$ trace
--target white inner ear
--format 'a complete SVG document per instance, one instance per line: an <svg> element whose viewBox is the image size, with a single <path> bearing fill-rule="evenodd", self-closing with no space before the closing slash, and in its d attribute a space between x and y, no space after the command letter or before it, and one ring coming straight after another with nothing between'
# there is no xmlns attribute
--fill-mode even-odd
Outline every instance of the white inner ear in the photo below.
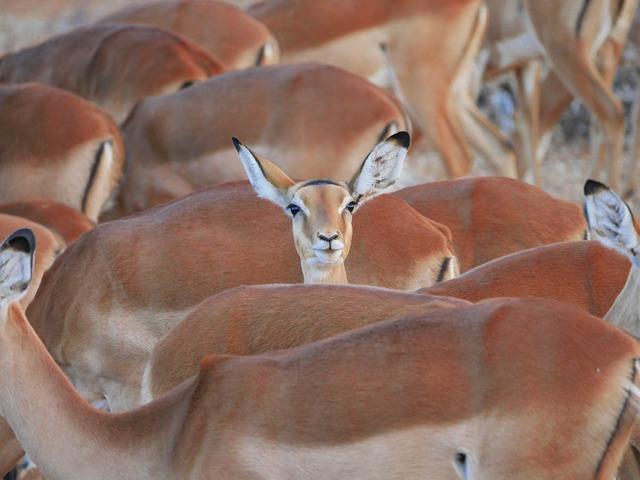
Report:
<svg viewBox="0 0 640 480"><path fill-rule="evenodd" d="M622 201L618 195L611 191L603 191L585 197L585 209L590 231L593 236L607 246L621 250L626 254L638 245L638 238L634 227L631 213L627 205Z"/></svg>
<svg viewBox="0 0 640 480"><path fill-rule="evenodd" d="M0 305L4 306L8 303L20 299L25 293L31 280L32 273L31 254L18 251L8 248L0 253Z"/></svg>
<svg viewBox="0 0 640 480"><path fill-rule="evenodd" d="M283 207L286 207L287 200L280 190L273 185L265 176L259 162L247 147L241 144L238 153L248 178L252 186L260 198L263 198Z"/></svg>
<svg viewBox="0 0 640 480"><path fill-rule="evenodd" d="M359 175L353 186L353 192L354 198L365 197L369 197L380 193L394 184L401 172L407 153L407 149L397 145L395 142L384 142L377 145L365 160Z"/></svg>

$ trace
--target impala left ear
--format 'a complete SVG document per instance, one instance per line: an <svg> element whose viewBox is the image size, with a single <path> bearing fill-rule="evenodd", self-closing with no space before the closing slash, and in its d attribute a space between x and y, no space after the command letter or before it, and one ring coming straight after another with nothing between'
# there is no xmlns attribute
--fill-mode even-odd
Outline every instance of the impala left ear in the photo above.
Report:
<svg viewBox="0 0 640 480"><path fill-rule="evenodd" d="M20 229L11 234L5 239L0 247L0 307L4 307L8 304L22 298L26 292L32 278L34 253L35 255L36 242L34 234L30 229Z"/></svg>
<svg viewBox="0 0 640 480"><path fill-rule="evenodd" d="M389 137L374 147L364 161L359 171L349 184L353 198L360 204L369 199L382 193L396 183L402 169L410 144L410 137L407 132L401 131Z"/></svg>
<svg viewBox="0 0 640 480"><path fill-rule="evenodd" d="M593 180L587 180L584 186L584 210L591 238L596 239L605 245L631 257L636 265L640 265L639 252L639 239L632 213L629 207L618 195L605 185Z"/></svg>
<svg viewBox="0 0 640 480"><path fill-rule="evenodd" d="M251 185L259 196L276 204L284 208L289 204L287 193L288 189L295 184L280 168L268 160L259 158L236 138L232 137L233 144L237 151Z"/></svg>

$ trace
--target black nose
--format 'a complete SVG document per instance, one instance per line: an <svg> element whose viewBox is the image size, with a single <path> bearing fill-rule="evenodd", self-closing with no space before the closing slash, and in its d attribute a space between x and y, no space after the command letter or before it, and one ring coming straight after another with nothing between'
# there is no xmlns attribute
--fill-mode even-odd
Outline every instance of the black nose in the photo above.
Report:
<svg viewBox="0 0 640 480"><path fill-rule="evenodd" d="M337 233L333 235L330 237L328 237L324 235L319 233L318 235L320 239L326 241L330 243L333 240L338 238L338 234Z"/></svg>

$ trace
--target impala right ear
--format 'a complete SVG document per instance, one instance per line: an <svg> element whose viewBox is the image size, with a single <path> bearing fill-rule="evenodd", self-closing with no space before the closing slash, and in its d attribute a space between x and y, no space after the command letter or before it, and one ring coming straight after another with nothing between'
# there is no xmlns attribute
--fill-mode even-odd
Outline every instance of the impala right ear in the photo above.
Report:
<svg viewBox="0 0 640 480"><path fill-rule="evenodd" d="M32 278L33 266L33 261L35 252L36 242L33 232L29 229L20 229L11 234L5 239L0 247L0 308L3 308L10 303L17 301L24 296Z"/></svg>
<svg viewBox="0 0 640 480"><path fill-rule="evenodd" d="M350 183L351 195L359 204L382 193L396 183L402 169L410 144L410 137L407 132L401 131L389 137L375 146L365 159L360 169Z"/></svg>
<svg viewBox="0 0 640 480"><path fill-rule="evenodd" d="M276 204L285 209L289 202L287 193L289 188L295 184L281 169L271 162L265 159L260 159L249 149L245 146L236 138L232 137L233 144L237 151L251 185L259 196Z"/></svg>
<svg viewBox="0 0 640 480"><path fill-rule="evenodd" d="M629 207L618 195L605 185L593 180L587 180L584 186L584 210L591 237L631 258L636 265L640 266L640 259L638 259L639 247L639 239L632 213Z"/></svg>

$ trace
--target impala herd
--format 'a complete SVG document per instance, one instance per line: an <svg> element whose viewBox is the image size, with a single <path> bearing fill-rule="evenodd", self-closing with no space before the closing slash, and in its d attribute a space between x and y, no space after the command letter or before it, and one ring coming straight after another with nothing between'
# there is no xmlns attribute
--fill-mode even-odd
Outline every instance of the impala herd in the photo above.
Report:
<svg viewBox="0 0 640 480"><path fill-rule="evenodd" d="M633 193L640 168L640 136L625 185L621 185L625 117L611 86L639 0L264 0L250 5L240 0L159 0L135 5L31 47L0 57L0 252L0 475L25 479L396 479L477 480L511 479L640 480L640 270L640 226L622 197ZM600 125L592 176L598 177L606 163L608 184L586 180L582 208L522 181L526 176L538 185L553 127L574 97L585 103ZM510 77L517 97L516 132L511 138L498 129L475 104L483 80ZM439 152L450 180L418 183L431 150ZM469 177L477 154L501 177Z"/></svg>

